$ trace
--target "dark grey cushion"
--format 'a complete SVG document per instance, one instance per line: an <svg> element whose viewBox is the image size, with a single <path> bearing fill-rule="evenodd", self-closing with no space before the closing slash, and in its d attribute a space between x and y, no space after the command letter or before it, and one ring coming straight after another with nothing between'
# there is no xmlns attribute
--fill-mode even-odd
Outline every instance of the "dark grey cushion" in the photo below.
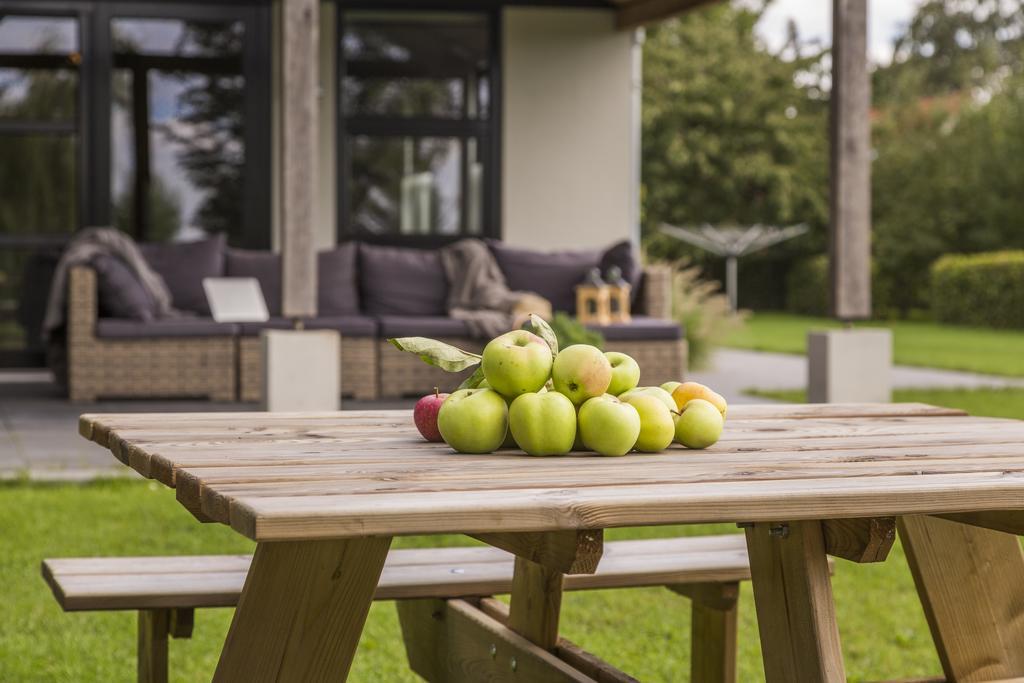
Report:
<svg viewBox="0 0 1024 683"><path fill-rule="evenodd" d="M238 325L231 323L219 323L210 318L192 317L165 318L146 322L113 318L100 318L97 322L97 336L101 338L120 339L145 339L168 338L233 336L238 333Z"/></svg>
<svg viewBox="0 0 1024 683"><path fill-rule="evenodd" d="M156 300L146 289L128 265L119 258L105 254L98 254L92 258L90 265L96 271L99 315L141 321L150 321L155 319L159 312Z"/></svg>
<svg viewBox="0 0 1024 683"><path fill-rule="evenodd" d="M499 266L504 274L510 289L518 291L531 291L544 297L551 303L554 310L575 313L575 288L585 277L589 270L600 265L601 251L590 250L546 252L512 247L496 241L490 241L489 244Z"/></svg>
<svg viewBox="0 0 1024 683"><path fill-rule="evenodd" d="M642 316L633 316L631 323L602 326L594 325L588 325L588 327L601 333L607 341L640 341L677 340L682 338L683 332L679 324L674 321Z"/></svg>
<svg viewBox="0 0 1024 683"><path fill-rule="evenodd" d="M383 338L414 336L470 338L470 332L464 321L444 316L381 316L377 318L380 325L379 335Z"/></svg>
<svg viewBox="0 0 1024 683"><path fill-rule="evenodd" d="M304 319L304 328L312 330L338 330L343 337L374 337L378 329L377 321L371 317L357 315L353 316L327 316ZM290 319L279 317L275 317L265 322L239 323L240 333L244 336L255 336L265 329L293 329L294 325Z"/></svg>
<svg viewBox="0 0 1024 683"><path fill-rule="evenodd" d="M633 302L637 301L642 275L642 268L637 258L631 242L626 239L611 246L602 254L599 266L603 277L607 277L609 270L613 267L619 267L623 277L631 286L631 297Z"/></svg>
<svg viewBox="0 0 1024 683"><path fill-rule="evenodd" d="M434 250L359 244L359 283L363 311L369 314L380 316L388 315L445 316L448 287L438 252Z"/></svg>
<svg viewBox="0 0 1024 683"><path fill-rule="evenodd" d="M349 242L330 250L318 252L318 313L322 316L350 316L359 314L359 300L356 267L357 248L355 243Z"/></svg>
<svg viewBox="0 0 1024 683"><path fill-rule="evenodd" d="M229 277L251 277L258 279L270 316L280 315L282 308L282 268L280 254L268 251L248 250L228 248L225 254L225 275Z"/></svg>
<svg viewBox="0 0 1024 683"><path fill-rule="evenodd" d="M331 329L339 331L343 337L376 337L378 330L378 323L373 317L358 315L343 315L339 316L320 316L316 318L305 320L305 326L309 329Z"/></svg>
<svg viewBox="0 0 1024 683"><path fill-rule="evenodd" d="M143 255L152 268L163 278L171 294L174 307L208 316L210 311L202 284L203 278L224 276L225 237L222 233L208 239L184 243L148 243L139 245Z"/></svg>

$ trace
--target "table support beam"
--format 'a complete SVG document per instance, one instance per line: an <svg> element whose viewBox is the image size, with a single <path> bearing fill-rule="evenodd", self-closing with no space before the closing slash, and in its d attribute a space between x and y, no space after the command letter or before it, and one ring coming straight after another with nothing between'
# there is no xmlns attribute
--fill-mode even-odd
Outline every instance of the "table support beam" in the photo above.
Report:
<svg viewBox="0 0 1024 683"><path fill-rule="evenodd" d="M603 551L603 530L571 530L550 532L498 533L472 534L471 536L479 540L555 571L567 574L593 574L596 570Z"/></svg>
<svg viewBox="0 0 1024 683"><path fill-rule="evenodd" d="M971 512L936 515L936 517L969 525L998 531L1019 536L1024 535L1024 511L984 511L982 512Z"/></svg>
<svg viewBox="0 0 1024 683"><path fill-rule="evenodd" d="M1009 534L932 517L908 516L898 521L899 533L946 678L952 681L986 681L1024 677L1024 558L1017 538Z"/></svg>
<svg viewBox="0 0 1024 683"><path fill-rule="evenodd" d="M390 536L339 540L260 543L257 547L214 677L215 682L238 681L340 681L347 676L391 541Z"/></svg>
<svg viewBox="0 0 1024 683"><path fill-rule="evenodd" d="M896 539L896 526L894 516L881 518L862 518L829 520L822 522L826 551L830 555L858 563L866 563L883 562L887 557Z"/></svg>
<svg viewBox="0 0 1024 683"><path fill-rule="evenodd" d="M798 681L805 683L838 683L846 680L836 619L822 524L817 521L799 521L786 524L756 523L746 527L746 538L767 683Z"/></svg>

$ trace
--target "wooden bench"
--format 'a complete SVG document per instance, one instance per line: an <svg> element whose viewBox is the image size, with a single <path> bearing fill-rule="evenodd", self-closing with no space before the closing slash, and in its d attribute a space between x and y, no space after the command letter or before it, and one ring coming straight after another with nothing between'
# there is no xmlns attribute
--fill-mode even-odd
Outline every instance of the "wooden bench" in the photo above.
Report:
<svg viewBox="0 0 1024 683"><path fill-rule="evenodd" d="M49 559L42 562L42 573L64 611L138 610L138 676L140 681L167 681L168 636L190 638L195 608L236 606L252 557L230 556L83 558ZM564 576L565 590L663 586L692 599L692 681L735 681L737 599L739 582L750 578L744 535L714 536L608 542L596 573ZM440 647L459 648L459 643L438 641L441 631L430 626L447 614L456 619L470 610L476 619L493 619L487 626L494 642L478 654L497 658L499 641L522 638L505 625L504 605L487 597L511 592L514 561L513 555L492 547L392 550L388 557L375 594L375 600L398 600L403 633L412 669L430 681L446 680L449 663L439 657ZM551 654L603 681L633 680L561 638Z"/></svg>

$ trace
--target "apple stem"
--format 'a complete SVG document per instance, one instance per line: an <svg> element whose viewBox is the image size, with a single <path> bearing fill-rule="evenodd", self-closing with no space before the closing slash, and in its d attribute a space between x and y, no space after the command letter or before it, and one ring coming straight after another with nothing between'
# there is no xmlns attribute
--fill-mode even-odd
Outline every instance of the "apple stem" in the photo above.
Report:
<svg viewBox="0 0 1024 683"><path fill-rule="evenodd" d="M434 386L435 398L438 398L439 396L439 388Z"/></svg>

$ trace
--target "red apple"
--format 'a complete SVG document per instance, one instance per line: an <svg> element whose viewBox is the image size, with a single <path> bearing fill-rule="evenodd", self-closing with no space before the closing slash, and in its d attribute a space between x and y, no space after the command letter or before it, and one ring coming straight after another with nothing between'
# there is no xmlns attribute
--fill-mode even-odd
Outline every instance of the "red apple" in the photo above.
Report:
<svg viewBox="0 0 1024 683"><path fill-rule="evenodd" d="M421 434L427 441L436 442L443 442L438 426L438 414L441 406L448 397L449 393L439 393L436 386L434 392L423 397L416 403L414 410L414 423Z"/></svg>

